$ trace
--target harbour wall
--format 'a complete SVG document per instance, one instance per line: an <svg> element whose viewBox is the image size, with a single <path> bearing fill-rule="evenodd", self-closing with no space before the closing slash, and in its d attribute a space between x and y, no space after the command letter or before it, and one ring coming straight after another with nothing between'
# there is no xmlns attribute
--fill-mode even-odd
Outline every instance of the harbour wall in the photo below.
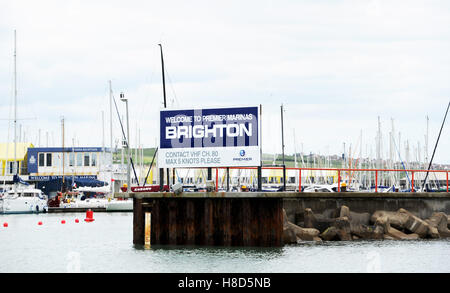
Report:
<svg viewBox="0 0 450 293"><path fill-rule="evenodd" d="M450 216L450 193L369 193L341 192L339 193L299 193L295 196L283 197L283 207L286 211L287 216L289 221L298 225L303 221L303 214L305 209L310 208L316 214L322 215L325 218L335 218L339 217L340 206L346 205L352 212L373 214L376 210L393 211L397 211L401 208L409 211L421 219L427 219L435 212L443 212Z"/></svg>
<svg viewBox="0 0 450 293"><path fill-rule="evenodd" d="M333 193L254 192L193 192L177 194L170 192L157 192L149 193L116 193L115 197L127 197L134 198L133 209L133 244L138 245L144 245L146 232L145 217L146 212L151 214L151 224L148 231L151 245L190 245L213 246L283 246L283 210L285 210L289 222L300 224L303 220L303 214L306 208L310 208L315 214L320 214L327 218L338 218L341 205L346 205L352 212L373 214L376 210L396 211L402 208L423 219L429 218L434 212L443 212L450 215L450 193L355 193L351 192Z"/></svg>

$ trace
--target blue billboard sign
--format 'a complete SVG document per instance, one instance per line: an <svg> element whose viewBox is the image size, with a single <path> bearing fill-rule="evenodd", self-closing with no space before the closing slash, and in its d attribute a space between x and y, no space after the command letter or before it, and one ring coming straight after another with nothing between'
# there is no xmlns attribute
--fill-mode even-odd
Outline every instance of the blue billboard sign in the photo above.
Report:
<svg viewBox="0 0 450 293"><path fill-rule="evenodd" d="M221 167L244 166L259 166L261 157L260 150L260 114L259 106L253 107L218 108L202 109L172 110L160 110L160 142L158 158L158 163L161 168L189 167Z"/></svg>

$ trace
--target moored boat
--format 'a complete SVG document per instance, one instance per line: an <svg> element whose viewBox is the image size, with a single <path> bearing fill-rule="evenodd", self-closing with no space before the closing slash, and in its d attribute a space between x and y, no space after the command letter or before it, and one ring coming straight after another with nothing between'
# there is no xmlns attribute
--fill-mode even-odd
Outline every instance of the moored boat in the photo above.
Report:
<svg viewBox="0 0 450 293"><path fill-rule="evenodd" d="M47 197L41 190L33 188L28 187L22 188L18 187L18 188L5 192L0 200L0 209L1 213L5 214L24 213L39 213L48 211Z"/></svg>

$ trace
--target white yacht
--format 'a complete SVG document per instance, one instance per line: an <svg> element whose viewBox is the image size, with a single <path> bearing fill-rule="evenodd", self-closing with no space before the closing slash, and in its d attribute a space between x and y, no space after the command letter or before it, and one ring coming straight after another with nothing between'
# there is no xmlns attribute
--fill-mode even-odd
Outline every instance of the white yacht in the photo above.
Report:
<svg viewBox="0 0 450 293"><path fill-rule="evenodd" d="M1 213L5 214L20 213L33 213L48 212L47 197L41 190L33 188L25 187L27 188L19 188L11 190L5 192L0 200L0 209Z"/></svg>
<svg viewBox="0 0 450 293"><path fill-rule="evenodd" d="M59 207L62 208L105 208L108 201L106 197L106 189L103 187L80 187L73 189L70 195L65 196L64 200L60 202Z"/></svg>
<svg viewBox="0 0 450 293"><path fill-rule="evenodd" d="M122 199L112 198L111 200L110 198L106 204L106 211L133 211L133 199L128 198L126 199Z"/></svg>

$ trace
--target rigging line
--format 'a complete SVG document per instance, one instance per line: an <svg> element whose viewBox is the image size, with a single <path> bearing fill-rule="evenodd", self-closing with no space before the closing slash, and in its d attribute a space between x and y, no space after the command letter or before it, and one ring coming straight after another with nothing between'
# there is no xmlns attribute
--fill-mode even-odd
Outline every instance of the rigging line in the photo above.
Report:
<svg viewBox="0 0 450 293"><path fill-rule="evenodd" d="M127 147L129 147L127 139L125 134L123 125L121 120L120 117L119 111L113 94L112 97L115 107L118 117L118 118L121 128L124 141L125 142Z"/></svg>
<svg viewBox="0 0 450 293"><path fill-rule="evenodd" d="M143 185L144 187L147 181L147 179L151 170L155 157L158 150L158 147L156 147L151 163L149 167L149 169L143 183Z"/></svg>
<svg viewBox="0 0 450 293"><path fill-rule="evenodd" d="M450 103L449 101L447 108L443 121L441 127L437 140L435 146L430 162L428 168L425 179L423 184L422 189L425 187L427 178L428 178L429 171L432 164L432 163L435 153L440 137L443 127L444 126L448 111L450 107Z"/></svg>

